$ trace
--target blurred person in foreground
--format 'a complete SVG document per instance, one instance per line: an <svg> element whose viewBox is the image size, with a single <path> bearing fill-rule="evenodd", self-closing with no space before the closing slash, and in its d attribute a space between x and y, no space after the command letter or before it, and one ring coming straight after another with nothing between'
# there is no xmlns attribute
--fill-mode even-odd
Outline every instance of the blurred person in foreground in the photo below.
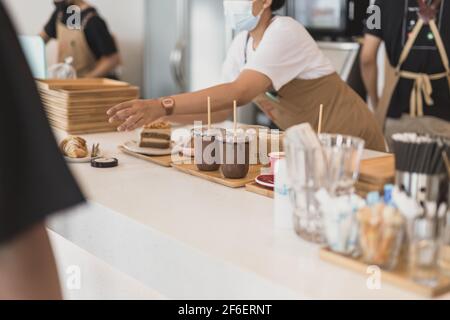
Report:
<svg viewBox="0 0 450 320"><path fill-rule="evenodd" d="M48 215L84 202L84 199L68 169L59 151L43 110L34 82L12 25L1 2L0 3L0 71L0 95L2 99L0 105L0 144L2 148L0 159L0 300L31 299L62 299L54 257L45 226L45 220Z"/></svg>

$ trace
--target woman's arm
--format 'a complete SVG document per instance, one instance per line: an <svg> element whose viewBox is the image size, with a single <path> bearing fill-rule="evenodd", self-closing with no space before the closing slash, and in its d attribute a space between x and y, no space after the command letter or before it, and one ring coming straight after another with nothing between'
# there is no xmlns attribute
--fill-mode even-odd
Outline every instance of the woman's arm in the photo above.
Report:
<svg viewBox="0 0 450 320"><path fill-rule="evenodd" d="M203 113L205 114L182 115L177 115L168 117L164 117L163 120L171 121L172 122L182 124L191 124L195 122L196 121L201 121L202 123L206 123L208 122L208 118L207 113ZM232 114L232 110L224 110L220 111L212 112L211 117L212 124L213 123L219 123L225 121L230 118Z"/></svg>
<svg viewBox="0 0 450 320"><path fill-rule="evenodd" d="M233 105L233 101L236 100L239 106L247 104L260 94L270 89L272 85L271 80L263 74L252 70L244 70L240 75L236 81L216 86L196 92L177 95L172 97L175 101L175 107L173 116L166 119L172 120L177 117L190 115L189 119L200 119L207 111L207 98L211 96L212 112L231 112ZM150 100L135 100L123 103L110 109L108 113L111 123L118 122L122 122L118 129L120 131L131 131L166 116L165 112L160 99L154 99Z"/></svg>
<svg viewBox="0 0 450 320"><path fill-rule="evenodd" d="M98 60L94 70L85 75L85 78L97 78L104 77L112 73L115 69L120 63L120 57L119 53L116 53L109 56L106 56L102 57Z"/></svg>
<svg viewBox="0 0 450 320"><path fill-rule="evenodd" d="M381 39L372 35L366 35L364 39L364 43L360 58L361 62L361 68L363 80L371 102L373 107L376 108L378 105L379 100L378 93L378 69L377 60L378 50L381 43Z"/></svg>
<svg viewBox="0 0 450 320"><path fill-rule="evenodd" d="M62 297L55 261L44 223L40 223L26 231L16 239L9 243L0 246L0 300L60 300Z"/></svg>

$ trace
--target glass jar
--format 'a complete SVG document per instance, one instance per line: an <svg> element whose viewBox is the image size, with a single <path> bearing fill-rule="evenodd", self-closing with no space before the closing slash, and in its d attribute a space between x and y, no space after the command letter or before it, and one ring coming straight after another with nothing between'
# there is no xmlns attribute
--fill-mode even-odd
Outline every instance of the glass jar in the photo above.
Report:
<svg viewBox="0 0 450 320"><path fill-rule="evenodd" d="M403 243L404 235L405 220L401 214L393 208L387 207L380 203L371 207L365 207L358 213L359 231L359 239L360 247L364 262L370 265L375 265L387 270L395 269L398 263Z"/></svg>

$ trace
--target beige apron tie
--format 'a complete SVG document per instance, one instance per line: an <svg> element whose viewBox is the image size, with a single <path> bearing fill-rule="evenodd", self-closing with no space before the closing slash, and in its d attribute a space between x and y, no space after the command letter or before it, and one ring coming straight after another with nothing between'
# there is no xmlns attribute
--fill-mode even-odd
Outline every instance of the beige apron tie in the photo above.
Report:
<svg viewBox="0 0 450 320"><path fill-rule="evenodd" d="M403 78L415 81L411 94L410 101L410 117L424 116L423 103L424 99L428 107L429 106L433 106L434 102L431 96L433 92L431 81L442 79L448 77L450 73L449 62L442 39L438 30L435 20L430 20L429 24L436 41L437 46L446 72L437 74L430 75L422 73L417 73L400 70L401 66L406 60L412 48L413 44L417 38L424 24L424 20L420 19L414 29L406 46L402 53L399 65L398 64L397 71L400 77ZM450 81L449 83L449 89L450 87Z"/></svg>
<svg viewBox="0 0 450 320"><path fill-rule="evenodd" d="M425 100L427 106L433 106L434 102L432 98L433 89L431 81L442 79L447 77L447 73L443 73L430 75L422 73L416 73L405 71L400 71L399 75L403 78L415 81L411 94L410 103L410 116L415 117L424 115L423 108L423 100Z"/></svg>

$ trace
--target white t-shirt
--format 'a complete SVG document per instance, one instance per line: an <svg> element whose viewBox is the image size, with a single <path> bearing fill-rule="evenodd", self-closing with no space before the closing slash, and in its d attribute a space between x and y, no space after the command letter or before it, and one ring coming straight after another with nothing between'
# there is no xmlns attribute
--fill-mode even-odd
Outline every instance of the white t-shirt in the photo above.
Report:
<svg viewBox="0 0 450 320"><path fill-rule="evenodd" d="M303 80L316 79L336 72L329 59L322 52L315 41L301 24L292 18L281 16L276 16L265 32L263 38L255 51L253 48L253 40L251 36L247 44L248 32L241 32L233 41L223 66L223 81L230 82L236 80L240 73L245 69L253 70L262 73L271 79L274 89L279 90L285 85L295 79L305 79ZM247 50L247 63L245 63L245 50Z"/></svg>

